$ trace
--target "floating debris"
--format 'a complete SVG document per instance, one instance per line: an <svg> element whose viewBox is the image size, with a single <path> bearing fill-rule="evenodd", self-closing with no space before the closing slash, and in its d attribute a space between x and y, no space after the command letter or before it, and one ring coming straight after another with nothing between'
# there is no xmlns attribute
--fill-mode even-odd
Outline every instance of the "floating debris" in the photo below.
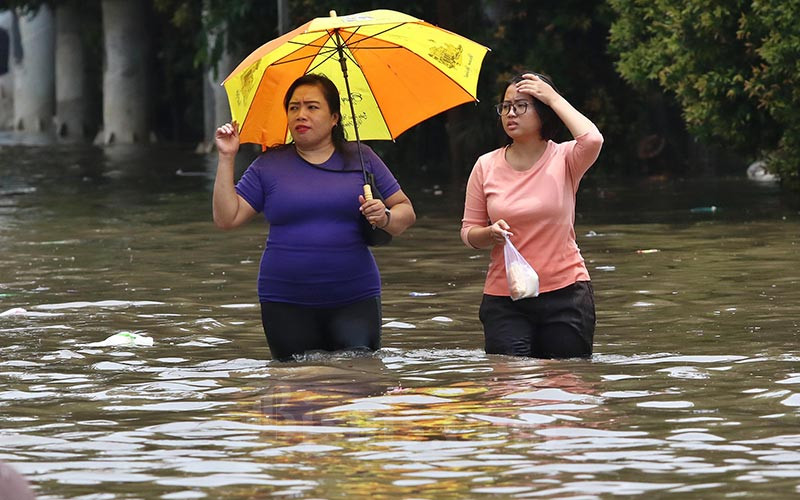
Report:
<svg viewBox="0 0 800 500"><path fill-rule="evenodd" d="M765 161L759 160L749 165L746 171L748 180L751 180L761 182L777 182L780 178L773 173L770 172Z"/></svg>
<svg viewBox="0 0 800 500"><path fill-rule="evenodd" d="M119 346L152 346L154 342L153 338L133 332L120 332L109 337L103 341L94 343L87 344L87 346L94 347Z"/></svg>
<svg viewBox="0 0 800 500"><path fill-rule="evenodd" d="M0 317L17 316L23 316L27 314L27 311L23 308L17 307L5 311L1 313L0 312Z"/></svg>
<svg viewBox="0 0 800 500"><path fill-rule="evenodd" d="M383 325L383 328L388 328L409 329L414 329L417 327L416 326L412 324L399 321L391 321Z"/></svg>
<svg viewBox="0 0 800 500"><path fill-rule="evenodd" d="M718 211L718 207L714 206L706 206L702 207L697 207L690 209L691 214L692 213L714 213Z"/></svg>

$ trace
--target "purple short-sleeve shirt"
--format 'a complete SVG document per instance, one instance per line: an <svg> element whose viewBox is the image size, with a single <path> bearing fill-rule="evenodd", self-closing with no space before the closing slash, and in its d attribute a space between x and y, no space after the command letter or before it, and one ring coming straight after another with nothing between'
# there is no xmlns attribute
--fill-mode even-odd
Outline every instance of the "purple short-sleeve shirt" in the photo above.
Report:
<svg viewBox="0 0 800 500"><path fill-rule="evenodd" d="M363 177L355 144L348 142L346 152L335 152L328 161L316 167L300 157L292 146L268 150L253 161L236 185L236 192L257 211L263 213L270 227L258 277L258 295L260 301L278 302L320 307L334 307L381 295L380 278L376 263L362 236L358 197L363 191ZM367 171L373 172L378 189L385 199L400 190L398 182L383 162L368 146L362 145L362 153Z"/></svg>

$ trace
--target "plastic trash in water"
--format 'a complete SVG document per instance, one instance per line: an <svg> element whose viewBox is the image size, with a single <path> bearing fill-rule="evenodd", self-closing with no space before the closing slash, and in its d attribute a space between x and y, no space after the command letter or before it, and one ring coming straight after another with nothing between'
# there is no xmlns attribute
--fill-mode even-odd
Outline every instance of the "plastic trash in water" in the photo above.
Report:
<svg viewBox="0 0 800 500"><path fill-rule="evenodd" d="M762 160L758 160L749 165L746 171L748 179L761 182L777 182L780 178L773 173L770 172L766 162Z"/></svg>
<svg viewBox="0 0 800 500"><path fill-rule="evenodd" d="M0 313L0 318L5 317L23 317L27 318L38 317L47 317L60 316L60 313L51 313L35 311L30 311L20 307L16 307Z"/></svg>
<svg viewBox="0 0 800 500"><path fill-rule="evenodd" d="M96 347L117 346L152 346L154 342L153 338L148 336L139 334L134 332L120 332L105 339L104 341L88 344L88 346Z"/></svg>
<svg viewBox="0 0 800 500"><path fill-rule="evenodd" d="M414 329L417 327L412 324L400 321L391 321L381 326L384 328L408 329Z"/></svg>
<svg viewBox="0 0 800 500"><path fill-rule="evenodd" d="M712 206L695 207L690 209L691 214L692 213L714 213L718 211L718 207L712 205Z"/></svg>
<svg viewBox="0 0 800 500"><path fill-rule="evenodd" d="M660 251L659 249L640 249L635 251L638 254L647 254L656 253Z"/></svg>
<svg viewBox="0 0 800 500"><path fill-rule="evenodd" d="M20 316L28 314L27 313L27 311L23 308L17 307L5 311L1 313L0 312L0 317L16 316Z"/></svg>
<svg viewBox="0 0 800 500"><path fill-rule="evenodd" d="M445 316L436 316L430 319L433 321L444 323L449 323L454 321L450 318Z"/></svg>

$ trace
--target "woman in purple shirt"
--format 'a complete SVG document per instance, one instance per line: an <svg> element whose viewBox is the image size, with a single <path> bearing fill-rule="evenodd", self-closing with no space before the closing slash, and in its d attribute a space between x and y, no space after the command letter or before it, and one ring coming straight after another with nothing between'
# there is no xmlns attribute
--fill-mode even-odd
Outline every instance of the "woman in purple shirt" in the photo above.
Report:
<svg viewBox="0 0 800 500"><path fill-rule="evenodd" d="M309 351L375 350L380 347L381 312L380 297L380 276L374 259L361 233L361 217L394 235L399 235L416 221L413 206L387 167L369 147L361 145L366 169L374 174L376 186L385 200L365 200L362 194L363 180L356 144L346 142L341 124L340 98L335 85L324 76L311 74L298 78L289 88L283 100L293 143L270 147L251 164L237 184L233 184L234 159L239 147L238 125L234 122L218 127L215 138L219 156L213 198L213 220L220 229L234 229L262 211L270 226L258 276L258 292L264 329L273 359L286 360Z"/></svg>

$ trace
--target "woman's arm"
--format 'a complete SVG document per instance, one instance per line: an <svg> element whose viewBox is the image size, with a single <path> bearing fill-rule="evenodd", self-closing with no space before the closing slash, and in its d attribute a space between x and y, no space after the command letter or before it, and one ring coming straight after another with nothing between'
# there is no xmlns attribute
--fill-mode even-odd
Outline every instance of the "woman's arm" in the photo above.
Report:
<svg viewBox="0 0 800 500"><path fill-rule="evenodd" d="M416 216L411 202L401 189L390 196L385 200L385 204L378 199L374 199L369 201L365 201L362 195L358 197L362 204L361 209L362 213L367 219L372 224L376 227L382 229L395 236L402 234L408 228L416 222ZM385 208L390 208L390 214L387 214Z"/></svg>
<svg viewBox="0 0 800 500"><path fill-rule="evenodd" d="M489 247L495 245L505 245L505 240L504 233L510 231L510 227L502 218L490 226L480 227L475 226L470 228L466 236L468 245L480 249Z"/></svg>
<svg viewBox="0 0 800 500"><path fill-rule="evenodd" d="M232 229L238 227L251 218L257 213L243 198L236 193L234 185L234 160L239 147L238 125L234 122L225 124L217 129L215 135L215 141L218 152L218 162L213 193L213 219L216 226L221 229Z"/></svg>
<svg viewBox="0 0 800 500"><path fill-rule="evenodd" d="M576 109L562 96L549 85L533 74L524 74L524 79L516 84L519 92L527 94L547 105L555 112L569 130L573 137L575 137L591 131L599 131L594 123Z"/></svg>
<svg viewBox="0 0 800 500"><path fill-rule="evenodd" d="M461 238L465 245L477 249L487 248L498 244L505 245L504 231L509 231L511 227L502 219L487 225L489 220L486 199L483 187L483 178L482 157L477 160L470 174L466 188L464 214L462 219Z"/></svg>

